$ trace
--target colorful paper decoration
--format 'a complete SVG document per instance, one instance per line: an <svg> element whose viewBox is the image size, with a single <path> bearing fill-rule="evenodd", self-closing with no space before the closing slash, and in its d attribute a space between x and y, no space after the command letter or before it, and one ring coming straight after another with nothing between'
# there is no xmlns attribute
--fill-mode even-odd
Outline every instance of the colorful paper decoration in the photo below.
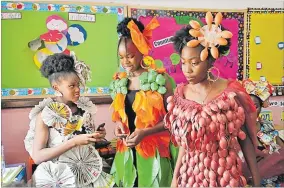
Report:
<svg viewBox="0 0 284 188"><path fill-rule="evenodd" d="M43 62L48 56L54 54L46 48L44 48L36 52L36 54L34 56L34 62L38 68L40 68Z"/></svg>
<svg viewBox="0 0 284 188"><path fill-rule="evenodd" d="M46 25L48 30L52 31L57 30L55 31L66 32L68 27L67 24L67 23L64 19L57 15L51 15L53 16L49 16L46 20Z"/></svg>
<svg viewBox="0 0 284 188"><path fill-rule="evenodd" d="M33 40L28 43L28 47L33 51L36 51L36 54L34 56L34 62L39 69L44 61L49 55L56 53L62 53L70 55L70 50L67 49L67 45L76 46L84 42L87 37L87 33L85 29L81 25L77 24L70 25L69 29L67 23L64 19L57 15L53 15L46 18L46 24L48 32L41 34L39 38ZM54 7L50 3L47 8L50 10ZM33 8L38 8L37 4L33 4ZM66 6L63 5L60 9L65 10ZM84 10L82 6L78 6L78 9L81 8L80 10Z"/></svg>
<svg viewBox="0 0 284 188"><path fill-rule="evenodd" d="M38 38L34 40L33 40L28 43L28 47L33 51L35 51L39 50L43 48L45 48L45 46L44 41L39 38Z"/></svg>
<svg viewBox="0 0 284 188"><path fill-rule="evenodd" d="M80 44L84 43L87 38L87 34L86 30L80 25L78 24L75 24L71 25L68 29L68 31L66 35L68 41L68 45L75 46L79 45Z"/></svg>
<svg viewBox="0 0 284 188"><path fill-rule="evenodd" d="M51 52L56 53L61 53L65 51L67 47L67 40L66 36L62 34L62 36L61 40L58 41L54 43L52 42L45 42L45 44L46 48L50 50Z"/></svg>

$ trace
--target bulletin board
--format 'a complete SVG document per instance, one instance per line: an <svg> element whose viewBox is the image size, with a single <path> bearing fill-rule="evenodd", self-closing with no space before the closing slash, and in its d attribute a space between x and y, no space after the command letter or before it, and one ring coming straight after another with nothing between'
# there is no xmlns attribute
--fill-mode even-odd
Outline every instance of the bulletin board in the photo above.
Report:
<svg viewBox="0 0 284 188"><path fill-rule="evenodd" d="M248 26L247 55L247 77L253 80L259 80L263 76L271 83L274 85L283 85L284 81L284 75L283 77L284 69L284 8L276 9L272 9L262 8L260 9L248 9L248 20L247 22Z"/></svg>
<svg viewBox="0 0 284 188"><path fill-rule="evenodd" d="M74 3L70 4L48 3L16 2L7 2L1 1L2 37L2 99L41 98L55 93L50 87L48 80L41 76L41 74L33 59L35 52L28 47L28 43L48 31L46 23L47 17L54 15L59 16L65 20L68 25L77 24L81 25L87 33L85 42L77 46L68 46L68 49L75 52L79 60L82 60L89 65L92 73L92 81L87 84L87 88L83 94L89 96L98 96L109 94L108 86L112 78L113 73L117 71L118 67L117 48L118 35L116 31L116 26L127 14L127 10L125 6L116 5L86 4ZM95 22L77 20L69 20L69 12L81 14L95 15ZM5 19L2 13L20 13L20 18L12 18Z"/></svg>
<svg viewBox="0 0 284 188"><path fill-rule="evenodd" d="M218 68L220 72L220 77L228 79L236 79L243 80L244 69L243 65L245 60L244 53L246 18L246 10L214 10L182 9L171 9L147 7L143 8L139 7L129 7L128 12L129 16L136 18L140 21L145 24L149 23L154 16L158 19L160 26L153 31L153 37L151 41L153 45L153 48L150 54L157 62L162 64L169 74L175 79L176 83L186 82L186 81L181 69L181 65L179 56L175 51L173 46L171 43L170 38L174 36L175 32L186 25L188 25L190 20L196 20L205 23L205 15L207 11L212 11L213 16L220 11L223 15L223 19L222 24L225 28L233 33L233 38L232 36L230 51L227 55L222 57L215 61L214 66Z"/></svg>

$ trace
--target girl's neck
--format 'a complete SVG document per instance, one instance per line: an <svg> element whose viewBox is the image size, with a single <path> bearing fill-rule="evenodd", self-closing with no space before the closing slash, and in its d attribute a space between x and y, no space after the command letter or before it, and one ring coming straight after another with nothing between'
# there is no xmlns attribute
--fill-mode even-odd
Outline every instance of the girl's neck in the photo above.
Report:
<svg viewBox="0 0 284 188"><path fill-rule="evenodd" d="M133 76L136 77L140 76L142 73L146 71L146 69L144 69L141 67L139 68L135 71L132 72Z"/></svg>
<svg viewBox="0 0 284 188"><path fill-rule="evenodd" d="M72 101L68 101L66 100L62 97L55 97L55 100L58 102L63 103L69 106L70 107L74 106L75 105Z"/></svg>
<svg viewBox="0 0 284 188"><path fill-rule="evenodd" d="M198 83L193 85L191 83L190 86L192 89L194 91L198 93L200 93L204 92L208 90L208 88L212 87L213 82L209 81L206 77L205 79Z"/></svg>

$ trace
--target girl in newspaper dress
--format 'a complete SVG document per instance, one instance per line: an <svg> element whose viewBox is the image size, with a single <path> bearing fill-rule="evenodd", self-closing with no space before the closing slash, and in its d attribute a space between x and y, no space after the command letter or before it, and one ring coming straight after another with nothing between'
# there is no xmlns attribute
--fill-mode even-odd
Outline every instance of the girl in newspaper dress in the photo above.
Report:
<svg viewBox="0 0 284 188"><path fill-rule="evenodd" d="M56 98L47 98L42 101L31 110L29 117L31 121L29 130L24 141L26 149L29 153L35 163L39 165L33 175L32 181L34 186L39 187L49 186L52 187L112 187L114 183L112 176L107 174L102 171L102 160L98 153L94 147L95 142L103 138L106 133L104 128L95 131L94 118L96 111L95 105L86 97L80 97L80 85L85 86L86 81L90 80L89 75L90 71L88 66L83 62L77 61L74 54L70 56L63 54L54 54L46 59L41 68L41 72L44 77L48 79L55 92Z"/></svg>

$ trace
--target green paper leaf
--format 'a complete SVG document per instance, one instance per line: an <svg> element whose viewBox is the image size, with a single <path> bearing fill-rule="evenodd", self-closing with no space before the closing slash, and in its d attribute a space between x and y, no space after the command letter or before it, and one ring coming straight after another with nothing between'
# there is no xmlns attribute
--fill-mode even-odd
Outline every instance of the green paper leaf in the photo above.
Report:
<svg viewBox="0 0 284 188"><path fill-rule="evenodd" d="M134 159L133 158L133 153L131 149L130 149L126 152L125 152L126 154L124 162L125 162L124 169L125 167L125 173L123 179L123 187L133 187L134 185L135 180L137 175L136 172L135 166L133 164Z"/></svg>
<svg viewBox="0 0 284 188"><path fill-rule="evenodd" d="M174 79L172 77L168 76L168 79L172 87L173 91L174 91L176 87L176 83Z"/></svg>
<svg viewBox="0 0 284 188"><path fill-rule="evenodd" d="M121 183L123 179L124 173L124 159L125 153L123 153L117 152L115 156L113 164L111 170L110 174L114 176L115 178L116 185L120 186Z"/></svg>
<svg viewBox="0 0 284 188"><path fill-rule="evenodd" d="M157 160L156 157L150 157L146 159L141 156L137 153L137 161L138 177L142 177L140 178L138 178L138 186L141 187L151 187L155 179L157 179L158 174L160 169L160 165Z"/></svg>

